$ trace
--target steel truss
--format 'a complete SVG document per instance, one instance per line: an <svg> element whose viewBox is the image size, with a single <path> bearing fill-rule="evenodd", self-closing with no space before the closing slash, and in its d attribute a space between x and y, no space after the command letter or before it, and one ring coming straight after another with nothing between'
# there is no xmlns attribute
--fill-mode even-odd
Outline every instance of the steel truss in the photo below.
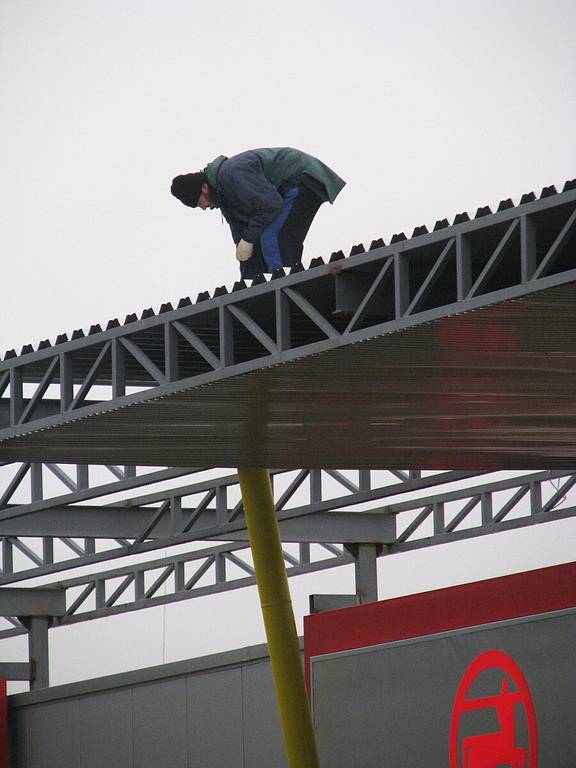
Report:
<svg viewBox="0 0 576 768"><path fill-rule="evenodd" d="M175 544L216 539L247 541L237 474L206 478L184 485L133 496L122 501L93 506L82 503L87 499L103 498L135 487L135 481L164 479L171 470L164 471L74 491L15 505L6 505L0 512L0 533L21 556L18 569L12 559L2 562L1 585L132 555L137 555ZM405 471L375 472L364 470L352 474L329 470L301 470L297 473L272 470L276 499L276 507L283 521L285 540L302 543L333 542L382 541L383 523L367 513L361 518L344 513L336 517L328 515L336 508L371 502L409 492L422 492L427 489L476 476L472 473L452 472L430 473L425 477ZM45 547L44 539L60 539L59 531L67 536L66 558L43 557L46 548L53 555L57 547ZM22 541L25 537L37 540L42 535L42 551L36 551ZM307 524L306 517L314 513L314 527ZM79 537L88 541L82 547L76 543Z"/></svg>
<svg viewBox="0 0 576 768"><path fill-rule="evenodd" d="M62 429L91 415L119 412L205 385L229 381L233 388L238 375L298 360L439 319L576 282L576 184L568 181L562 193L547 187L539 199L525 194L519 206L503 200L496 213L480 208L473 220L461 213L450 227L447 220L437 222L432 233L419 226L410 239L396 234L389 245L374 240L368 252L358 245L347 258L339 251L326 263L316 258L308 270L235 285L230 295L224 288L172 306L128 316L123 325L117 320L66 336L8 353L0 363L0 457L27 459L23 464L0 464L0 602L10 628L0 632L0 638L29 633L33 685L48 685L48 627L70 624L254 585L255 581L237 474L195 467L143 469L134 465L104 467L82 454L81 441L61 439L59 461L93 461L94 465L47 463L47 445ZM274 500L283 539L283 554L289 576L354 564L358 599L377 599L375 558L406 551L575 516L576 474L573 469L519 473L504 479L495 472L305 469L273 469ZM9 615L13 605L23 605L35 598L25 582L61 601L62 610L35 615ZM178 547L172 554L149 560L150 553ZM64 579L61 574L82 568L90 573ZM120 460L136 460L123 443ZM150 452L141 462L151 464L161 453ZM104 564L121 559L123 565L109 569Z"/></svg>
<svg viewBox="0 0 576 768"><path fill-rule="evenodd" d="M311 268L266 283L263 278L249 288L238 282L230 294L220 287L212 298L202 293L195 304L184 298L176 309L165 303L157 316L151 309L126 318L124 325L113 319L104 330L98 325L92 326L88 335L76 330L69 341L65 333L52 344L42 341L35 352L28 344L18 356L12 349L0 365L0 441L107 411L114 410L346 345L439 318L576 281L573 235L576 224L576 183L568 181L562 194L551 187L544 190L540 199L525 194L519 207L505 200L493 215L489 208L479 209L474 220L462 213L450 227L447 220L437 222L433 233L420 226L409 240L402 234L393 237L390 246L375 240L367 253L362 246L356 247L349 258L334 253L329 264L314 259Z"/></svg>
<svg viewBox="0 0 576 768"><path fill-rule="evenodd" d="M478 483L477 473L444 472L422 477L420 473L398 472L378 474L363 470L351 478L350 473L303 469L297 473L274 472L276 510L287 541L284 552L288 575L298 575L355 563L355 545L371 545L375 556L382 556L570 517L576 515L576 473L545 471ZM34 517L45 514L63 514L72 523L84 514L73 490L64 504L61 496L7 508L1 513L15 515L4 520L30 526L27 532L5 538L33 565L16 572L4 567L0 584L7 585L87 566L92 568L105 561L139 555L140 560L117 568L42 584L66 594L66 613L53 619L54 627L241 588L255 584L240 502L230 506L227 500L237 493L238 476L228 475L126 499L122 505L89 507L88 516L97 515L97 510L109 511L108 522L135 508L146 515L143 527L128 540L115 540L115 548L96 552L71 548L75 557L49 562L21 539L28 538L37 545ZM155 550L211 539L225 539L228 543L147 561L140 559ZM0 638L28 632L17 617L6 617L12 628L0 632ZM98 521L100 539L106 537L103 518ZM111 484L100 486L101 496L110 495ZM305 503L296 498L299 491L305 491ZM162 519L170 525L158 532ZM126 478L116 481L125 490ZM42 553L47 549L43 538ZM114 539L115 530L107 534Z"/></svg>

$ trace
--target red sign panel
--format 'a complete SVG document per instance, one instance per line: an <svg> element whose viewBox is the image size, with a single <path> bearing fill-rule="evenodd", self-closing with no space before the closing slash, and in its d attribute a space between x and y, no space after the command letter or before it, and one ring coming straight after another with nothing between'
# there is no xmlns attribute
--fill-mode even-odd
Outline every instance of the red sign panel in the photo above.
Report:
<svg viewBox="0 0 576 768"><path fill-rule="evenodd" d="M515 768L537 768L538 752L538 739L536 715L529 686L520 668L508 654L498 650L490 650L477 657L467 669L460 683L454 703L450 733L450 768L498 768L503 765ZM482 711L495 711L498 725L497 729L486 733L462 734L462 725L467 713ZM494 689L489 695L478 695L473 692L474 686L482 681L488 671L492 674L491 684Z"/></svg>

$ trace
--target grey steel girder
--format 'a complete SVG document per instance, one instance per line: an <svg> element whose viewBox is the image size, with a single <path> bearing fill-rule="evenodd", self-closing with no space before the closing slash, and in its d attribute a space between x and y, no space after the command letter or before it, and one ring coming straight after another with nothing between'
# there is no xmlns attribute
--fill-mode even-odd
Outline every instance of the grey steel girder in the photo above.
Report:
<svg viewBox="0 0 576 768"><path fill-rule="evenodd" d="M572 493L576 486L576 474L554 478L548 471L429 495L423 498L380 506L378 514L394 518L396 531L395 540L378 545L359 542L354 546L324 544L312 549L307 545L293 545L284 549L288 575L303 574L354 563L360 583L373 596L375 588L373 558L550 522L576 516L576 507ZM54 620L54 625L75 623L254 585L255 581L248 543L228 543L210 547L68 579L61 579L46 586L66 591L66 614ZM0 638L20 634L25 631L14 619L14 628L0 632ZM288 511L279 514L279 518L289 515Z"/></svg>
<svg viewBox="0 0 576 768"><path fill-rule="evenodd" d="M86 538L82 544L70 533L65 537L45 537L40 541L41 551L23 534L2 538L2 571L0 585L141 553L197 540L245 540L246 535L237 474L208 478L182 486L152 492L116 503L117 508L124 507L129 520L131 510L148 506L148 516L134 538L114 538L113 546L103 539ZM317 543L331 531L335 541L364 538L368 540L389 541L392 532L389 521L378 520L369 504L382 499L402 496L478 477L478 473L444 472L423 476L418 472L373 472L362 470L351 477L334 470L314 470L296 472L272 471L276 508L287 537ZM71 521L69 530L73 532L79 521L73 504L84 491L76 491L69 494L7 508L0 512L0 525L20 524L24 526L38 514L48 515L66 504ZM351 514L334 510L359 504L368 505L365 518L354 519ZM171 532L165 536L155 536L157 525L166 525ZM114 492L114 485L102 487L102 496ZM65 546L65 556L54 546L59 542ZM206 513L213 501L215 505L215 516ZM313 521L299 525L298 521L311 515ZM19 553L20 563L15 562L14 553ZM238 500L233 507L228 501L233 498Z"/></svg>
<svg viewBox="0 0 576 768"><path fill-rule="evenodd" d="M343 543L336 536L342 532L337 523L338 516L344 514L352 527L347 530L349 542L386 544L388 553L428 545L444 540L449 541L565 517L572 516L576 499L576 475L546 471L464 487L456 481L457 473L446 473L431 487L414 482L393 486L384 486L325 499L318 498L302 506L287 507L287 493L277 496L278 518L282 527L303 520L307 521L308 543L317 543L326 533L327 527L334 533L334 543ZM45 563L38 553L32 562L34 567L11 572L6 569L0 578L0 584L18 583L25 580L134 555L140 555L174 545L220 538L230 541L236 536L245 536L243 518L240 511L232 521L225 521L207 528L200 527L176 533L154 540L145 539L144 535L108 550L89 553L78 551L75 558ZM371 506L374 502L408 495L409 500ZM440 485L450 481L458 487L440 493ZM171 488L172 499L183 490ZM288 492L293 491L300 477L291 483ZM156 501L162 497L162 491L152 495ZM150 536L149 526L143 530ZM362 519L367 516L368 526ZM344 512L347 507L355 511ZM227 478L230 484L235 478Z"/></svg>
<svg viewBox="0 0 576 768"><path fill-rule="evenodd" d="M165 305L161 314L93 330L91 334L4 359L0 366L0 458L150 464L230 466L259 464L284 467L317 466L403 466L501 468L569 467L574 456L573 403L555 392L565 389L565 377L571 374L572 341L561 336L576 289L576 190L567 184L567 190L492 213L480 209L476 218L405 239L248 288L237 283L238 290L174 309ZM478 376L486 377L497 353L501 379L484 382L498 397L473 409L455 427L463 432L448 455L441 421L455 418L454 403L436 398L431 412L419 412L413 401L400 427L408 445L401 446L394 432L394 452L381 443L389 415L378 408L397 397L390 376L416 397L421 382L447 390L467 378L459 345L473 345L473 331L481 330L475 359L483 361ZM482 442L478 420L486 415L498 437L502 433L492 411L497 400L519 445L516 452ZM334 445L362 404L367 414L372 404L373 414L361 427L369 449L364 457L355 441ZM525 380L533 356L531 397L538 397L538 407L510 415L507 400L512 392L530 391ZM436 359L439 374L422 350L447 342L452 359ZM410 446L410 437L421 421L427 435L440 431L432 444ZM545 408L537 386L545 360L551 384ZM510 323L526 327L519 349L514 349ZM554 454L547 441L562 434L567 449ZM539 321L548 306L548 326L536 338L532 326ZM445 378L457 366L463 369L456 383ZM410 358L398 359L399 345L409 347ZM369 393L360 388L354 401L354 383L373 386ZM342 370L342 388L333 391L338 368ZM481 387L468 403L480 403L484 393ZM503 377L506 356L514 377ZM531 427L530 442L524 446L526 423ZM409 377L411 359L416 377ZM435 444L443 438L442 451Z"/></svg>
<svg viewBox="0 0 576 768"><path fill-rule="evenodd" d="M153 510L143 507L134 507L83 505L73 505L53 508L0 523L0 538L33 537L111 539L125 539L133 541L140 538L142 532L154 523L152 530L148 533L147 540L166 539L173 534L168 506ZM329 542L354 543L359 540L378 542L387 537L383 528L383 517L375 512L349 513L337 509L327 513L318 513L300 518L285 520L280 525L281 539L286 542ZM200 512L197 519L198 529L214 529L218 527L217 511L215 507L209 507ZM231 531L225 536L221 534L210 536L209 540L248 541L247 530ZM182 507L182 515L189 519L196 512L194 507ZM225 514L228 519L232 516L234 508L228 508Z"/></svg>
<svg viewBox="0 0 576 768"><path fill-rule="evenodd" d="M3 472L10 473L0 481L0 511L9 507L11 501L17 492L26 496L26 503L44 502L47 497L45 488L47 479L56 479L63 494L56 498L63 504L88 500L114 493L120 493L141 487L172 480L207 470L198 468L164 468L152 471L134 466L92 466L79 464L71 466L37 462L25 462L23 463L2 463Z"/></svg>
<svg viewBox="0 0 576 768"><path fill-rule="evenodd" d="M66 625L223 592L256 585L248 544L225 544L139 564L98 573L85 579L81 577L59 581L54 584L66 597L67 607L66 614L52 620L51 626ZM307 545L300 545L297 551L284 551L288 576L303 575L353 563L355 558L340 547L330 544L323 544L311 554ZM8 619L13 628L0 631L0 639L25 634L28 630L15 616Z"/></svg>
<svg viewBox="0 0 576 768"><path fill-rule="evenodd" d="M12 681L29 681L31 678L31 666L29 663L21 662L0 662L0 678Z"/></svg>
<svg viewBox="0 0 576 768"><path fill-rule="evenodd" d="M43 617L50 616L63 616L66 610L65 597L61 589L43 587L39 588L3 587L0 590L0 616L39 616Z"/></svg>

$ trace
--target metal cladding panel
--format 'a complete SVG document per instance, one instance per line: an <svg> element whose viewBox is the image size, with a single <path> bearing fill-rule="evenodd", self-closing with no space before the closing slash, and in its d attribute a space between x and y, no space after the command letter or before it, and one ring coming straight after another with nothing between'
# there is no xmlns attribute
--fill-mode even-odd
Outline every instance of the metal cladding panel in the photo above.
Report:
<svg viewBox="0 0 576 768"><path fill-rule="evenodd" d="M187 682L187 705L189 766L214 766L214 768L234 768L245 765L243 758L243 743L242 672L240 668L223 671L214 671L207 674L190 677Z"/></svg>
<svg viewBox="0 0 576 768"><path fill-rule="evenodd" d="M17 765L20 768L28 768L29 764L28 756L29 750L29 745L28 722L29 712L25 711L16 711L12 713L8 721L9 733L9 766L12 768Z"/></svg>
<svg viewBox="0 0 576 768"><path fill-rule="evenodd" d="M170 768L188 768L187 745L186 681L181 678L160 683L137 686L132 691L134 750L134 764L142 768L156 768L160 766L170 766Z"/></svg>
<svg viewBox="0 0 576 768"><path fill-rule="evenodd" d="M265 647L261 646L119 675L10 696L11 768L143 768L162 767L243 768L285 768L286 763L269 662Z"/></svg>
<svg viewBox="0 0 576 768"><path fill-rule="evenodd" d="M47 768L47 766L58 766L62 768L76 768L80 763L79 705L77 699L68 701L51 703L50 705L36 708L32 707L28 712L28 729L29 743L27 768ZM117 764L110 763L110 768Z"/></svg>
<svg viewBox="0 0 576 768"><path fill-rule="evenodd" d="M286 753L278 713L271 668L269 663L257 663L243 667L243 680L245 723L244 732L245 768L286 768L287 764Z"/></svg>
<svg viewBox="0 0 576 768"><path fill-rule="evenodd" d="M320 757L326 768L348 768L352 765L380 765L419 768L424 765L444 765L453 768L469 765L523 765L527 768L571 766L576 754L576 730L572 727L576 712L576 668L573 651L576 634L576 610L572 610L433 637L416 639L323 657L313 661L313 707Z"/></svg>
<svg viewBox="0 0 576 768"><path fill-rule="evenodd" d="M128 689L97 694L79 699L81 744L81 760L64 762L54 765L69 766L81 766L81 768L123 768L134 764L132 713L132 692Z"/></svg>
<svg viewBox="0 0 576 768"><path fill-rule="evenodd" d="M0 459L185 466L252 466L348 468L498 469L571 468L576 462L576 399L573 386L576 369L576 282L469 312L445 317L325 351L155 399L150 399L7 440L0 445Z"/></svg>

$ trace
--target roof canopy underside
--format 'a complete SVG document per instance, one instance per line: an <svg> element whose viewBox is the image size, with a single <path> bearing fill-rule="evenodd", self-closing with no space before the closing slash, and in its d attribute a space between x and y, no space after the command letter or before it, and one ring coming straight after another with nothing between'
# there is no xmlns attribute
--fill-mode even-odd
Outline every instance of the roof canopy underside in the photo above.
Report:
<svg viewBox="0 0 576 768"><path fill-rule="evenodd" d="M492 469L569 468L576 466L576 400L574 388L576 365L576 284L572 283L471 312L453 316L238 376L17 437L0 444L0 460L53 461L85 463L231 467L239 466L351 468Z"/></svg>

